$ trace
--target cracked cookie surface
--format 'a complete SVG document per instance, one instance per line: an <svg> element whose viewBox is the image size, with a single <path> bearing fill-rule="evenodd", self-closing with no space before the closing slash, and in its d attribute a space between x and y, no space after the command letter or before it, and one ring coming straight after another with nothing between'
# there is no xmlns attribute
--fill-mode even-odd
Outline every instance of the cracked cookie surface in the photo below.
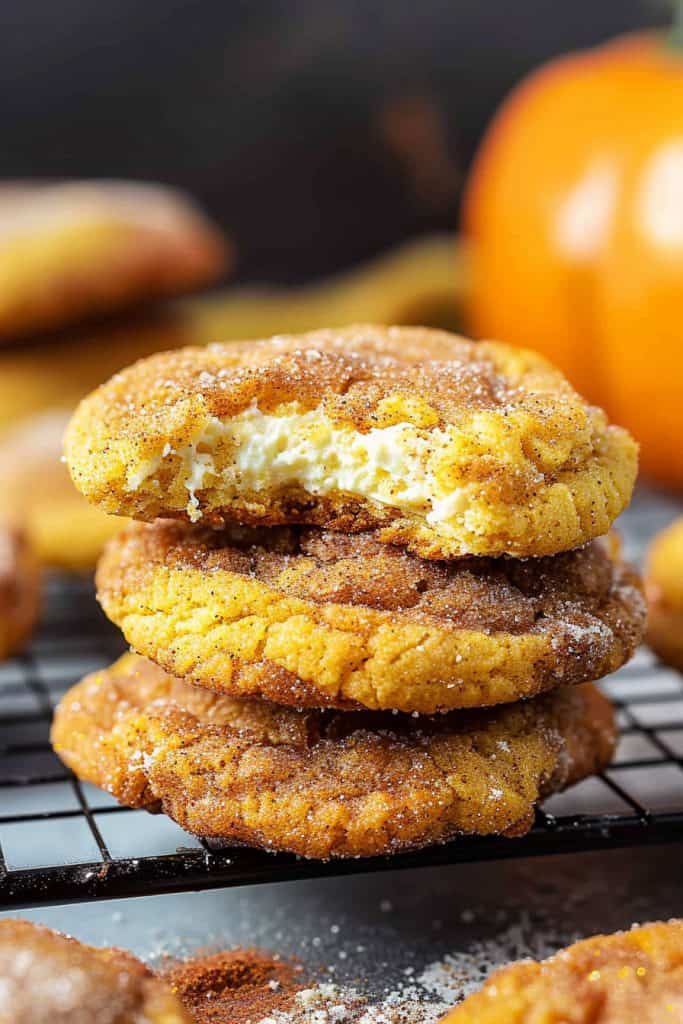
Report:
<svg viewBox="0 0 683 1024"><path fill-rule="evenodd" d="M375 532L349 535L303 527L209 529L169 520L149 525L133 524L108 544L97 571L98 597L107 615L120 627L131 646L176 675L202 686L236 695L253 695L294 706L360 707L433 713L440 710L511 702L558 686L596 680L626 662L643 636L645 607L638 576L601 540L578 551L535 560L469 558L453 562L428 561L377 540Z"/></svg>
<svg viewBox="0 0 683 1024"><path fill-rule="evenodd" d="M444 841L460 833L522 835L532 826L535 804L544 797L604 767L611 757L615 735L612 707L590 683L489 712L465 712L422 718L405 715L295 710L259 701L236 700L183 683L142 658L128 654L108 669L85 678L65 695L56 711L52 734L55 751L78 777L106 789L125 805L163 811L188 831L201 836L319 858L384 854Z"/></svg>
<svg viewBox="0 0 683 1024"><path fill-rule="evenodd" d="M5 1024L144 1024L191 1024L191 1020L170 988L137 958L122 949L91 947L65 935L23 920L6 919L0 922L0 1023Z"/></svg>
<svg viewBox="0 0 683 1024"><path fill-rule="evenodd" d="M474 342L443 332L424 329L357 326L274 339L186 349L149 358L118 374L80 403L66 436L66 454L72 478L84 495L103 510L140 519L179 517L216 526L226 520L256 525L307 523L347 532L379 527L381 541L407 546L425 558L451 558L468 554L538 556L570 549L604 533L629 501L636 474L637 448L626 431L609 425L603 412L586 404L556 369L535 353L491 342Z"/></svg>
<svg viewBox="0 0 683 1024"><path fill-rule="evenodd" d="M593 937L576 943L541 962L526 960L496 971L479 992L472 995L442 1019L442 1024L662 1024L666 1021L675 1022L683 1020L683 921L674 920L635 927L630 931Z"/></svg>

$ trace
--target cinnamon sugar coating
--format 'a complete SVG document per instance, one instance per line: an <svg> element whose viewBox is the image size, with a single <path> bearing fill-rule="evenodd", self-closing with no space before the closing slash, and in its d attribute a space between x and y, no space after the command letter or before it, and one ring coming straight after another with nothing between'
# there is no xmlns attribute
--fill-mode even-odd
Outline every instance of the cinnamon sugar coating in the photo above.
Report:
<svg viewBox="0 0 683 1024"><path fill-rule="evenodd" d="M441 1024L662 1024L683 1021L683 921L673 920L636 927L627 932L596 936L576 943L543 962L525 960L497 971L478 992L472 995L443 1018Z"/></svg>
<svg viewBox="0 0 683 1024"><path fill-rule="evenodd" d="M144 965L129 953L117 948L97 948L83 944L65 935L23 920L0 920L0 1024L140 1024L191 1024L191 1019L165 982L159 979Z"/></svg>
<svg viewBox="0 0 683 1024"><path fill-rule="evenodd" d="M127 654L109 669L87 677L66 694L55 713L52 737L56 753L82 779L103 787L125 805L163 811L196 835L320 858L384 854L441 842L462 833L522 835L531 827L538 800L604 767L611 757L615 736L612 708L592 685L565 689L550 695L487 712L463 712L429 718L377 713L298 711L259 701L234 700L181 682L144 659Z"/></svg>
<svg viewBox="0 0 683 1024"><path fill-rule="evenodd" d="M683 516L655 536L649 548L645 573L645 583L649 609L648 616L647 642L663 661L683 671Z"/></svg>
<svg viewBox="0 0 683 1024"><path fill-rule="evenodd" d="M186 349L145 359L112 378L82 402L66 436L66 453L73 480L86 497L109 512L150 520L156 517L181 517L214 525L228 520L257 525L308 523L346 532L380 527L380 540L406 546L426 558L451 558L467 554L537 556L565 551L605 532L630 498L636 471L636 445L625 431L609 425L603 412L586 404L557 370L535 353L491 342L476 343L444 332L424 329L357 326L295 336Z"/></svg>
<svg viewBox="0 0 683 1024"><path fill-rule="evenodd" d="M575 552L533 560L470 558L452 562L425 561L400 548L380 543L374 533L348 535L304 527L210 529L162 520L150 525L133 524L110 542L98 566L98 600L135 650L191 682L237 696L255 695L288 705L402 710L425 713L514 701L552 688L596 679L627 662L643 635L645 608L639 577L599 540Z"/></svg>
<svg viewBox="0 0 683 1024"><path fill-rule="evenodd" d="M24 533L19 529L0 522L0 660L18 651L27 641L37 620L40 606L40 572L34 553Z"/></svg>

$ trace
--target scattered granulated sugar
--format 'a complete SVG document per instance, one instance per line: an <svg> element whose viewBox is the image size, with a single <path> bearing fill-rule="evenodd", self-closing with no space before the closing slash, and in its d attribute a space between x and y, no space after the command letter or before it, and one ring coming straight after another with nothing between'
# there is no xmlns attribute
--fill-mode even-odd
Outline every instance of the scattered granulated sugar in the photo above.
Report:
<svg viewBox="0 0 683 1024"><path fill-rule="evenodd" d="M372 1001L355 988L328 983L323 983L303 990L297 993L288 1011L278 1011L253 1024L435 1024L448 1007L440 1002L430 1002L420 998L420 991L414 986L398 989L379 1001Z"/></svg>
<svg viewBox="0 0 683 1024"><path fill-rule="evenodd" d="M410 965L403 972L406 980L375 999L370 999L357 988L333 984L318 984L297 993L288 1009L278 1011L253 1024L435 1024L454 1005L480 986L492 971L510 961L528 957L542 959L551 955L569 940L566 935L542 929L525 916L490 939L473 941L464 952L453 952L417 971ZM475 918L462 914L463 922L468 923Z"/></svg>
<svg viewBox="0 0 683 1024"><path fill-rule="evenodd" d="M527 958L542 960L552 955L568 941L566 935L532 926L527 917L522 917L520 921L510 926L492 938L473 942L466 951L447 954L442 960L430 964L418 975L417 983L423 990L450 1007L480 987L493 971L509 962Z"/></svg>
<svg viewBox="0 0 683 1024"><path fill-rule="evenodd" d="M404 979L374 998L362 990L363 983L372 988L372 979L360 970L357 985L317 982L306 975L301 965L258 950L236 950L196 958L177 965L164 973L198 1024L435 1024L454 1005L481 985L492 971L509 961L529 957L545 959L567 942L567 936L542 930L524 918L489 939L473 941L464 952L453 952L419 970L407 965L403 972Z"/></svg>

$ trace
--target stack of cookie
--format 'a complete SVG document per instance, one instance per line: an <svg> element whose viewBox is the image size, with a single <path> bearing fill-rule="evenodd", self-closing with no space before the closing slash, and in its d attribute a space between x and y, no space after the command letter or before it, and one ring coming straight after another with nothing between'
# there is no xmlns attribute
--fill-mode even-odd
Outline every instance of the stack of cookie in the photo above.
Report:
<svg viewBox="0 0 683 1024"><path fill-rule="evenodd" d="M127 805L164 811L194 834L316 857L373 855L440 842L462 833L520 835L530 828L538 800L604 767L612 754L615 732L611 707L591 682L625 663L641 638L645 614L640 581L603 535L629 501L637 469L633 440L580 398L557 371L533 353L431 331L363 326L267 341L189 349L150 358L119 374L81 403L66 436L67 459L75 483L89 500L109 512L140 520L111 542L98 567L98 599L135 651L66 694L53 725L55 749L76 774L107 789Z"/></svg>

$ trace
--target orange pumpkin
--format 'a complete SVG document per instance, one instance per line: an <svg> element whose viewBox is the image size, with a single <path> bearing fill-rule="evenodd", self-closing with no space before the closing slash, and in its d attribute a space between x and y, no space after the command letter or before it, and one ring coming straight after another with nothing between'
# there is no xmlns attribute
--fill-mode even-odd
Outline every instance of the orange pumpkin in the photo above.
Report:
<svg viewBox="0 0 683 1024"><path fill-rule="evenodd" d="M663 483L683 487L683 52L663 35L645 33L619 38L601 47L550 62L516 88L496 115L474 163L464 201L464 227L472 242L472 283L467 314L472 335L498 338L538 349L563 368L577 388L629 427L641 443L641 461L645 472Z"/></svg>

